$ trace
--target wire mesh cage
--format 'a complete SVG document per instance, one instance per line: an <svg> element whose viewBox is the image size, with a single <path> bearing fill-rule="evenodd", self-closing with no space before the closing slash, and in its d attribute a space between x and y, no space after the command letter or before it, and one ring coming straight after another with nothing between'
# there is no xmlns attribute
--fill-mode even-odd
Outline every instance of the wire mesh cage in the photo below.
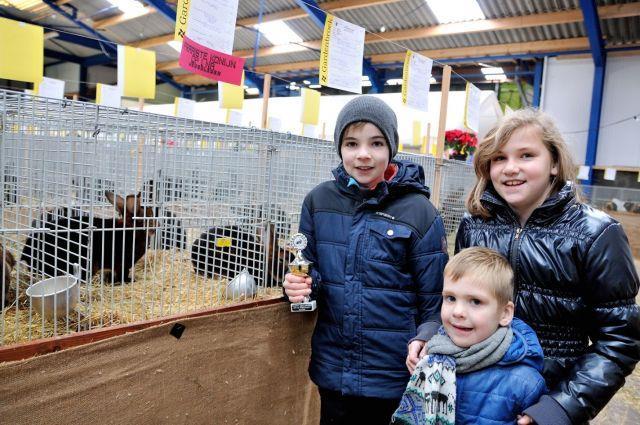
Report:
<svg viewBox="0 0 640 425"><path fill-rule="evenodd" d="M287 134L105 107L89 103L47 99L0 90L0 180L3 184L0 212L2 311L0 318L0 345L200 310L250 297L281 296L281 283L292 255L286 248L286 241L298 226L300 207L305 195L320 182L328 180L339 159L331 142ZM473 172L468 165L451 161L441 166L445 176L441 194L448 233L454 232L463 210L463 196ZM51 290L54 304L65 304L67 311L51 315L44 302L36 303L26 289L64 276L77 280L76 287ZM414 161L425 167L427 185L433 185L435 164L433 157L401 153L398 158ZM230 290L230 286L241 273L249 273L253 286ZM77 302L71 305L70 291L77 291Z"/></svg>

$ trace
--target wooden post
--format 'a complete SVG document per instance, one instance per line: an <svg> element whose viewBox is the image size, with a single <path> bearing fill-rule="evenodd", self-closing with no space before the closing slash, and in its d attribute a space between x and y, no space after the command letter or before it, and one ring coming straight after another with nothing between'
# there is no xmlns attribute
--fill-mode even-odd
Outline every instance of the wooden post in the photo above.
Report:
<svg viewBox="0 0 640 425"><path fill-rule="evenodd" d="M442 182L442 173L445 132L446 120L447 116L448 96L450 87L451 69L450 65L445 65L443 69L440 110L438 127L434 182L433 192L433 203L436 208L440 208L440 194Z"/></svg>
<svg viewBox="0 0 640 425"><path fill-rule="evenodd" d="M139 102L138 107L140 111L143 111L144 107L145 100L143 99L145 98L139 98Z"/></svg>
<svg viewBox="0 0 640 425"><path fill-rule="evenodd" d="M268 125L268 105L270 94L271 74L266 74L264 79L263 90L262 118L262 129L266 129Z"/></svg>

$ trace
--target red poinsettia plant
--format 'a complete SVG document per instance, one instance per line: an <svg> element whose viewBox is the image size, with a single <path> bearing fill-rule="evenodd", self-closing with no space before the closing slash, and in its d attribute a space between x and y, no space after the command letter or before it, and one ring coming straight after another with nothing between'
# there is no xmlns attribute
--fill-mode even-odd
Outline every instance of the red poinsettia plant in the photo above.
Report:
<svg viewBox="0 0 640 425"><path fill-rule="evenodd" d="M472 154L476 149L478 142L477 136L471 132L455 129L457 130L449 130L445 132L445 149L449 149L452 155L465 155Z"/></svg>

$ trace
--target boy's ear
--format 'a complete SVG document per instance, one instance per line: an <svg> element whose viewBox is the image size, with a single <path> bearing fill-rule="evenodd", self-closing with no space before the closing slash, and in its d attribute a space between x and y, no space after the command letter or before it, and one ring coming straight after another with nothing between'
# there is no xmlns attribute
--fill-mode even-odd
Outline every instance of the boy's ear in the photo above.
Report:
<svg viewBox="0 0 640 425"><path fill-rule="evenodd" d="M499 324L504 327L509 325L512 321L514 316L514 309L515 309L513 301L509 301L503 306L500 318Z"/></svg>

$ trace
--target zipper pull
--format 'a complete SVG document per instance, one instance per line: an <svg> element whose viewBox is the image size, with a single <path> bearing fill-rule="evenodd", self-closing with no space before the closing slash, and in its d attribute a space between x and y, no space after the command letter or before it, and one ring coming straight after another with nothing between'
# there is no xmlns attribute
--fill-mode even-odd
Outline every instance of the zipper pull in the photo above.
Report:
<svg viewBox="0 0 640 425"><path fill-rule="evenodd" d="M522 231L522 228L517 228L516 231L515 239L517 240L519 237Z"/></svg>

